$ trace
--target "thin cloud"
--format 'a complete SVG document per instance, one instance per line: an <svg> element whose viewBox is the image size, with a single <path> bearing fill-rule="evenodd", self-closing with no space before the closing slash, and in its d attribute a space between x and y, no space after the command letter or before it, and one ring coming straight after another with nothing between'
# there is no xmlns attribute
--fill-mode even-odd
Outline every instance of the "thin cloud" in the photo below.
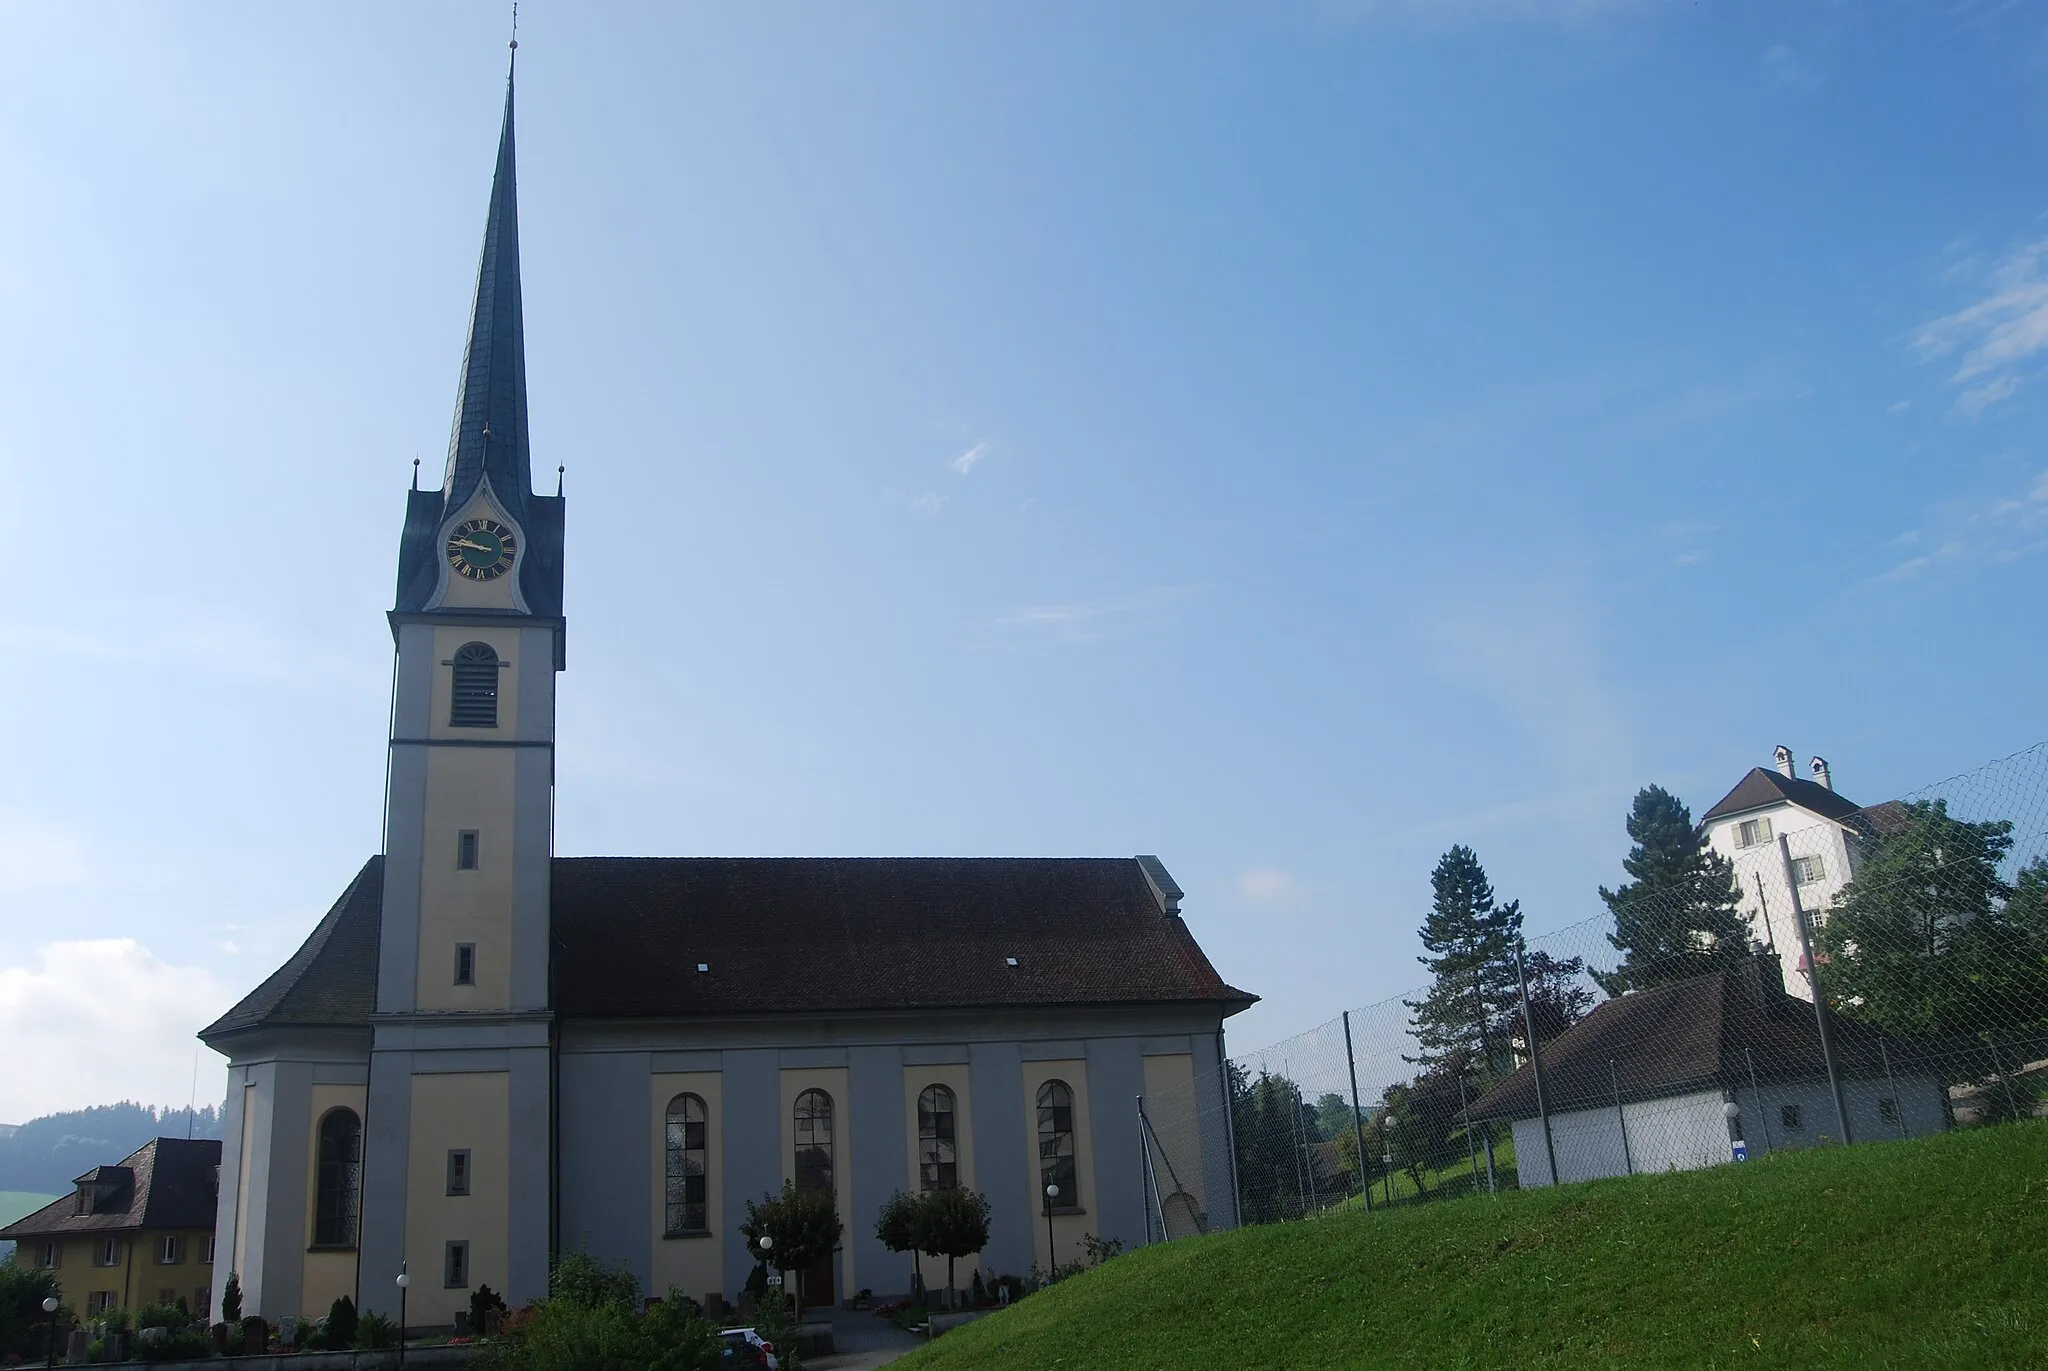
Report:
<svg viewBox="0 0 2048 1371"><path fill-rule="evenodd" d="M90 875L85 857L86 845L77 835L26 817L0 814L0 894L16 894L33 889L80 884Z"/></svg>
<svg viewBox="0 0 2048 1371"><path fill-rule="evenodd" d="M1112 636L1118 628L1149 614L1157 613L1205 588L1200 586L1167 586L1151 588L1117 598L1032 605L994 619L991 624L1012 638L1034 638L1073 643L1098 641Z"/></svg>
<svg viewBox="0 0 2048 1371"><path fill-rule="evenodd" d="M1779 43L1766 50L1760 58L1760 64L1768 80L1782 89L1804 92L1813 90L1821 84L1820 73L1788 45Z"/></svg>
<svg viewBox="0 0 2048 1371"><path fill-rule="evenodd" d="M1930 551L1916 551L1872 578L1879 583L1895 583L1911 580L1947 566L1978 562L2006 563L2048 549L2048 470L2029 478L2025 490L1970 504L1954 505L1940 521L1942 541ZM1893 547L1917 548L1926 538L1918 529L1892 539Z"/></svg>
<svg viewBox="0 0 2048 1371"><path fill-rule="evenodd" d="M1240 874L1236 883L1240 895L1249 903L1262 906L1273 906L1293 903L1301 897L1302 887L1293 874L1281 868L1264 866L1250 869Z"/></svg>
<svg viewBox="0 0 2048 1371"><path fill-rule="evenodd" d="M990 447L987 442L981 441L973 444L949 462L949 467L961 476L968 476L973 469L990 455Z"/></svg>
<svg viewBox="0 0 2048 1371"><path fill-rule="evenodd" d="M1318 9L1329 20L1347 23L1390 21L1423 24L1435 27L1466 27L1508 24L1532 24L1550 27L1578 27L1643 8L1639 0L1319 0Z"/></svg>
<svg viewBox="0 0 2048 1371"><path fill-rule="evenodd" d="M1709 556L1708 552L1702 549L1690 549L1673 557L1671 564L1675 567L1686 567L1700 564L1705 562Z"/></svg>
<svg viewBox="0 0 2048 1371"><path fill-rule="evenodd" d="M2048 348L2048 277L2043 274L2043 258L2048 255L2048 237L2017 247L1991 269L1983 297L1963 308L1923 325L1914 336L1914 345L1924 358L1959 358L1949 381L1960 390L1954 405L1958 413L1973 419L2014 396L2033 376L2037 357Z"/></svg>
<svg viewBox="0 0 2048 1371"><path fill-rule="evenodd" d="M908 503L913 510L926 517L936 516L947 502L947 498L934 492L927 491L911 499Z"/></svg>

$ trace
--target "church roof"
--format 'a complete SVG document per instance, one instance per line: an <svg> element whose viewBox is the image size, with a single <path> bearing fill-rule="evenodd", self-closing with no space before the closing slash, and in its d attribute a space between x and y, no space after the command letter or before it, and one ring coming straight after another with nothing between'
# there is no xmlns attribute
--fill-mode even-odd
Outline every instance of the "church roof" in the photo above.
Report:
<svg viewBox="0 0 2048 1371"><path fill-rule="evenodd" d="M552 882L554 1010L564 1018L601 1019L1070 1005L1213 1003L1241 1010L1257 998L1223 982L1178 914L1164 911L1139 858L567 858L557 857ZM271 1026L366 1026L374 1008L383 859L371 859L289 962L200 1035L206 1039Z"/></svg>
<svg viewBox="0 0 2048 1371"><path fill-rule="evenodd" d="M97 1166L78 1179L81 1184L106 1186L108 1192L92 1213L79 1214L76 1194L64 1196L0 1230L0 1240L144 1229L213 1229L216 1207L215 1175L221 1159L221 1140L157 1138L146 1143L116 1166Z"/></svg>
<svg viewBox="0 0 2048 1371"><path fill-rule="evenodd" d="M1734 814L1788 802L1828 819L1843 821L1858 813L1861 808L1830 788L1809 780L1786 776L1773 769L1757 767L1751 769L1734 788L1703 815L1700 821L1703 825Z"/></svg>

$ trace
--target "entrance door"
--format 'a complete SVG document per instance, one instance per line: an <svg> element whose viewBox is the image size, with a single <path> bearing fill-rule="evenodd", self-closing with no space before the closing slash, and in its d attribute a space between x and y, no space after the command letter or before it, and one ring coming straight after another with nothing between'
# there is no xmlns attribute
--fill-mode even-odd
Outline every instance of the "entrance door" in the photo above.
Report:
<svg viewBox="0 0 2048 1371"><path fill-rule="evenodd" d="M834 1286L834 1270L836 1253L828 1253L795 1274L803 1309L830 1308L837 1304Z"/></svg>

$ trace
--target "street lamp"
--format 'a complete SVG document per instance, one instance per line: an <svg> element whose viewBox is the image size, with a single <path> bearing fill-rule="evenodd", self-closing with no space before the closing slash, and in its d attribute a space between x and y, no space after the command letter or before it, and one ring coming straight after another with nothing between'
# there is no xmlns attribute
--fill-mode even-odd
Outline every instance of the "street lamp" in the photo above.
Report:
<svg viewBox="0 0 2048 1371"><path fill-rule="evenodd" d="M1048 1237L1048 1259L1047 1282L1050 1283L1054 1278L1057 1267L1053 1222L1053 1206L1060 1193L1060 1187L1055 1183L1048 1183L1045 1187L1045 1212Z"/></svg>
<svg viewBox="0 0 2048 1371"><path fill-rule="evenodd" d="M46 1367L54 1368L57 1327L56 1315L59 1307L59 1301L55 1293L44 1297L41 1306L44 1312L50 1316L48 1355Z"/></svg>
<svg viewBox="0 0 2048 1371"><path fill-rule="evenodd" d="M406 1296L410 1281L405 1262L401 1261L401 1272L394 1279L399 1292L400 1306L398 1357L398 1365L403 1368L405 1360L406 1338Z"/></svg>
<svg viewBox="0 0 2048 1371"><path fill-rule="evenodd" d="M1723 1112L1729 1127L1732 1153L1736 1161L1746 1161L1748 1156L1746 1143L1740 1134L1741 1107L1737 1101L1731 1099L1724 1103Z"/></svg>
<svg viewBox="0 0 2048 1371"><path fill-rule="evenodd" d="M1384 1145L1383 1150L1386 1201L1390 1208L1393 1203L1392 1185L1393 1159L1391 1150L1392 1132L1398 1121L1395 1115L1389 1112L1382 1115Z"/></svg>

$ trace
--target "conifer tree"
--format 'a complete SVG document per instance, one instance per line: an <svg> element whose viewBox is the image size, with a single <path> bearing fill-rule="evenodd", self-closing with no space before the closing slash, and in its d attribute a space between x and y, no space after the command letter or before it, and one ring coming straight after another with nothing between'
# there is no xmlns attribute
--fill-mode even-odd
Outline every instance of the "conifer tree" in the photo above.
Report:
<svg viewBox="0 0 2048 1371"><path fill-rule="evenodd" d="M1432 1068L1462 1054L1481 1070L1509 1069L1507 1020L1514 1012L1518 996L1512 957L1523 922L1518 900L1499 905L1482 864L1472 849L1458 844L1443 855L1432 874L1433 903L1419 934L1428 955L1418 958L1434 978L1422 1002L1404 1002L1414 1013L1413 1029L1420 1051L1410 1060Z"/></svg>
<svg viewBox="0 0 2048 1371"><path fill-rule="evenodd" d="M1753 943L1749 925L1739 911L1732 861L1714 852L1684 803L1654 783L1637 792L1625 827L1634 844L1622 865L1633 879L1614 890L1599 888L1617 927L1608 942L1624 955L1616 971L1594 977L1609 994L1616 995L1701 975L1750 955Z"/></svg>

